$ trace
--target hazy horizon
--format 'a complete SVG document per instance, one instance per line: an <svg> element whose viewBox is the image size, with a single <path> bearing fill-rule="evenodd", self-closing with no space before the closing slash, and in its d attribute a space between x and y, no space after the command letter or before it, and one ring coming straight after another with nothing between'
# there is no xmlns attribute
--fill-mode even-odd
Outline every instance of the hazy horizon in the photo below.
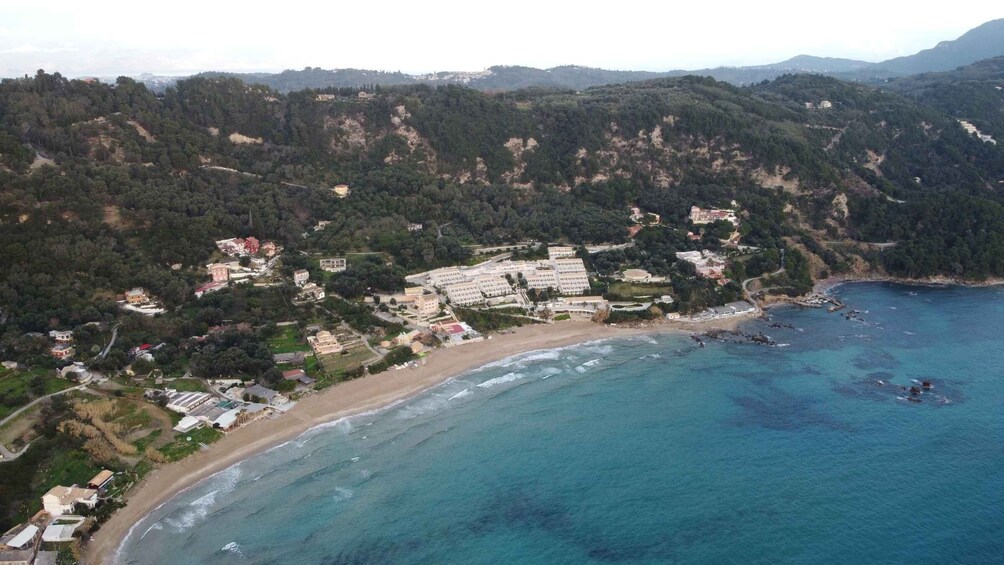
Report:
<svg viewBox="0 0 1004 565"><path fill-rule="evenodd" d="M249 2L236 6L182 1L170 6L138 6L116 0L85 5L57 0L42 6L19 0L3 2L4 19L0 26L0 76L20 76L41 69L70 76L187 75L204 71L271 72L308 67L369 69L414 74L442 71L477 72L498 64L544 68L572 65L621 70L662 71L776 63L801 54L876 62L929 48L1003 15L996 5L976 1L934 6L911 6L908 14L899 7L855 0L830 8L807 9L805 3L783 0L766 7L733 0L714 5L650 6L627 2L611 12L608 4L594 2L577 3L574 9L516 0L499 9L448 0L421 6L395 1L384 3L378 12L360 5L312 6L300 0L286 1L278 12L271 3Z"/></svg>

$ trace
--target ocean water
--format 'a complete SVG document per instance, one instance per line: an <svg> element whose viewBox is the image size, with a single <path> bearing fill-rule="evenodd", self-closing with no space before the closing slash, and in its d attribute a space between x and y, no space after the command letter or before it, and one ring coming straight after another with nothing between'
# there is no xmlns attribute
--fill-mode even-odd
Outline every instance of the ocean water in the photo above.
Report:
<svg viewBox="0 0 1004 565"><path fill-rule="evenodd" d="M788 308L773 311L773 320L750 322L744 329L768 333L780 346L710 342L703 348L684 335L659 335L603 341L521 355L473 371L392 408L314 429L296 440L236 465L179 495L137 524L117 558L121 564L239 564L746 563L1003 563L1004 554L1004 289L920 288L883 284L852 284L835 292L861 316ZM905 400L913 380L931 379L935 386L916 403Z"/></svg>

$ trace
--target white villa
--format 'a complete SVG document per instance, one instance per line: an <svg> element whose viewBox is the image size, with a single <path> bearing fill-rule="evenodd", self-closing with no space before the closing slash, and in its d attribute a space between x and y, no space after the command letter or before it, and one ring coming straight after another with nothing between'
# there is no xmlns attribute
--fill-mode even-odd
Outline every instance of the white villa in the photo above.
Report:
<svg viewBox="0 0 1004 565"><path fill-rule="evenodd" d="M97 491L93 489L85 489L77 487L73 487L55 486L42 496L42 502L45 511L54 517L72 513L76 504L81 504L90 508L94 508L97 503Z"/></svg>

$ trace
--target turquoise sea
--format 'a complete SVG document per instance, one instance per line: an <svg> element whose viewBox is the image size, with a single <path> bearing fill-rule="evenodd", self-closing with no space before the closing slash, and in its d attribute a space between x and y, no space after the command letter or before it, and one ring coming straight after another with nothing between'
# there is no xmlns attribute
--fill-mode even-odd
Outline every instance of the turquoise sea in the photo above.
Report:
<svg viewBox="0 0 1004 565"><path fill-rule="evenodd" d="M861 316L786 308L773 311L773 320L749 322L744 330L769 334L780 346L710 342L703 348L685 335L656 335L589 343L562 349L532 352L490 364L394 407L314 429L293 441L234 466L174 498L135 526L117 559L127 564L327 564L650 563L835 563L984 564L1004 561L1004 288L919 288L886 284L850 284L835 293ZM913 380L934 382L918 403L905 400Z"/></svg>

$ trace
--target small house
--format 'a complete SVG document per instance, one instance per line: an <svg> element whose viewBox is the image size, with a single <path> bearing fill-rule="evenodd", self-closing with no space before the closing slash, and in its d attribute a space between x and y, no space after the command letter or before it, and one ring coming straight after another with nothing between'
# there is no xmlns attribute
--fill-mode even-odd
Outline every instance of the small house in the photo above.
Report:
<svg viewBox="0 0 1004 565"><path fill-rule="evenodd" d="M284 404L289 401L281 394L279 392L257 384L255 384L245 389L245 394L249 395L252 399L256 398L260 399L266 404L273 406Z"/></svg>
<svg viewBox="0 0 1004 565"><path fill-rule="evenodd" d="M65 343L59 343L51 348L50 352L53 357L57 359L67 359L73 356L75 353L73 346Z"/></svg>
<svg viewBox="0 0 1004 565"><path fill-rule="evenodd" d="M322 270L328 272L338 272L345 271L347 267L347 262L345 257L336 257L334 258L325 258L320 260L319 265Z"/></svg>
<svg viewBox="0 0 1004 565"><path fill-rule="evenodd" d="M146 291L142 288L137 287L126 291L125 296L126 302L133 305L144 304L149 301Z"/></svg>

